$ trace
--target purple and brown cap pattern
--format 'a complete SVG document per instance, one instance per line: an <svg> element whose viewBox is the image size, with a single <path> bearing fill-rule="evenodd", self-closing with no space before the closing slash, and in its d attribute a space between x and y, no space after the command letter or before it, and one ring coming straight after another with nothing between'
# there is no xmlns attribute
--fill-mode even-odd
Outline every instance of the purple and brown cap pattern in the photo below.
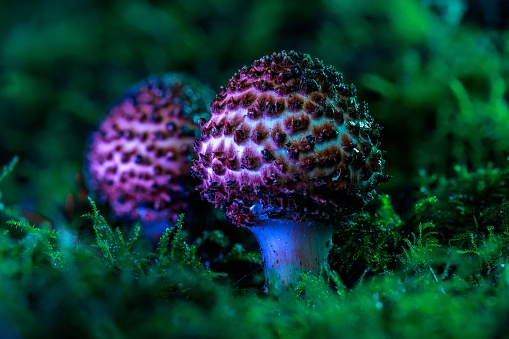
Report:
<svg viewBox="0 0 509 339"><path fill-rule="evenodd" d="M183 212L187 205L186 199L193 190L196 182L190 175L192 160L195 156L192 143L199 135L198 119L210 116L207 107L210 94L201 84L185 76L178 74L167 74L163 76L150 77L134 87L110 109L109 113L100 124L98 130L92 135L87 157L88 186L104 201L108 201L117 216L133 220L151 221L165 219L170 222L175 222L179 213Z"/></svg>
<svg viewBox="0 0 509 339"><path fill-rule="evenodd" d="M242 68L217 95L210 108L212 114L210 120L200 119L201 137L194 145L200 159L194 161L193 174L202 181L198 189L203 197L225 211L228 218L236 225L248 226L254 224L260 211L255 212L253 206L261 206L261 212L270 218L290 218L296 220L334 220L345 218L358 211L371 196L379 183L388 179L382 172L383 165L382 152L377 148L380 128L369 114L367 104L357 102L355 86L344 84L342 75L333 68L306 54L285 51L258 59L251 66Z"/></svg>

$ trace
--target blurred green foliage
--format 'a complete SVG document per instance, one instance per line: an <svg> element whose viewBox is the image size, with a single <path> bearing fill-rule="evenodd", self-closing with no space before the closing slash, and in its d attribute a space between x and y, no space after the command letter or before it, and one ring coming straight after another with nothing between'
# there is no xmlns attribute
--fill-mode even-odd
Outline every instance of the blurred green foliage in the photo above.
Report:
<svg viewBox="0 0 509 339"><path fill-rule="evenodd" d="M465 20L477 2L427 0L353 1L321 0L308 7L304 2L264 1L237 2L229 0L207 1L82 1L73 3L52 0L31 2L31 6L2 3L2 70L0 76L0 161L6 163L14 154L23 158L17 174L19 186L8 188L12 202L22 202L25 207L50 215L64 202L67 193L76 189L75 176L83 167L83 153L88 137L112 103L130 86L151 74L174 71L190 73L217 91L241 67L264 55L285 49L294 49L324 60L344 73L345 81L356 84L360 99L368 101L373 116L384 128L381 148L387 151L387 172L395 178L383 188L390 194L415 187L415 175L420 167L438 173L449 173L453 164L464 164L472 168L482 167L488 160L505 167L509 155L506 134L509 112L506 104L508 71L508 32Z"/></svg>
<svg viewBox="0 0 509 339"><path fill-rule="evenodd" d="M507 105L509 75L509 8L504 1L456 0L321 0L316 2L271 0L247 1L218 0L212 1L64 1L0 2L0 167L0 244L0 337L239 337L404 337L499 337L508 331L504 321L509 314L509 273L507 269L509 234L509 109ZM383 127L380 149L385 150L386 172L394 178L379 188L380 194L335 235L327 280L305 275L294 293L278 297L261 293L263 278L257 244L247 230L230 227L218 211L212 212L202 233L197 225L180 224L164 233L155 248L138 234L137 226L126 227L98 211L104 207L87 201L77 176L82 170L87 137L126 88L150 75L168 72L186 72L218 90L239 68L267 54L285 49L308 53L343 72L346 82L356 84L359 99L367 101L372 115Z"/></svg>

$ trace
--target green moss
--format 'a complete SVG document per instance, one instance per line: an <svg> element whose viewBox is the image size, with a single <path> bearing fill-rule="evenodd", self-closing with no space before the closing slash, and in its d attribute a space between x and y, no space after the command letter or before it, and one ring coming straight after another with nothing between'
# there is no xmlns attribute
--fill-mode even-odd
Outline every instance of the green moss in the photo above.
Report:
<svg viewBox="0 0 509 339"><path fill-rule="evenodd" d="M334 245L329 258L332 268L344 274L351 272L354 266L358 273L379 272L389 271L394 267L395 258L401 237L399 230L403 223L400 217L394 210L392 206L391 199L388 195L379 195L365 210L365 211L354 216L349 228L340 228L333 238ZM354 275L353 279L359 278Z"/></svg>
<svg viewBox="0 0 509 339"><path fill-rule="evenodd" d="M507 268L509 233L509 202L505 200L507 171L490 167L472 173L459 166L454 177L422 176L420 196L404 219L396 212L388 195L380 195L360 214L354 217L350 228L339 231L334 237L339 240L330 257L331 269L328 280L304 274L294 293L276 296L266 295L258 288L241 288L228 280L226 273L212 271L202 263L197 253L205 252L210 243L215 243L226 252L219 260L259 263L259 258L249 257L241 245L233 244L220 230L209 231L189 245L184 237L183 215L174 228L166 230L154 249L140 236L138 224L131 230L112 229L92 200L82 222L93 231L92 236L70 228L46 229L29 224L25 219L2 214L9 219L0 235L0 312L8 325L6 334L27 337L45 336L116 337L156 336L205 337L268 337L349 336L364 337L456 337L460 336L487 337L505 333L501 323L509 309L509 274ZM13 170L14 162L2 170L2 180ZM13 229L18 229L15 238L11 234ZM360 268L359 274L347 275Z"/></svg>
<svg viewBox="0 0 509 339"><path fill-rule="evenodd" d="M0 211L0 337L82 337L86 338L161 337L449 337L503 337L509 328L505 323L509 313L509 200L508 125L509 34L503 6L494 9L501 15L491 15L496 2L468 1L392 0L384 2L361 0L326 0L317 2L269 0L242 3L227 0L160 2L70 2L50 0L29 6L11 1L0 4L3 67L0 79L0 165ZM165 232L156 246L141 236L137 225L128 225L111 217L108 208L88 200L82 181L75 178L83 167L83 153L90 132L125 88L153 73L185 71L219 89L236 70L262 56L282 49L302 51L335 66L357 88L359 99L367 101L374 119L383 127L381 145L390 182L379 187L381 193L334 236L334 246L329 257L330 271L325 278L304 274L296 290L281 297L263 293L263 271L256 241L247 230L233 228L217 210L204 219L190 218Z"/></svg>

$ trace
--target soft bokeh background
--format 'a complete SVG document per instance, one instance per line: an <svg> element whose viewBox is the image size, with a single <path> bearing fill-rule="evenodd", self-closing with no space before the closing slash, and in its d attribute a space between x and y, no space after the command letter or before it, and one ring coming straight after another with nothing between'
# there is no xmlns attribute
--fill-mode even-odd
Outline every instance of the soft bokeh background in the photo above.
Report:
<svg viewBox="0 0 509 339"><path fill-rule="evenodd" d="M509 66L508 2L501 0L391 0L385 1L351 0L286 1L280 0L236 1L229 0L131 1L74 1L49 0L25 2L0 2L1 67L0 80L0 164L6 164L15 154L21 157L15 175L3 184L4 202L54 218L65 202L67 193L79 190L75 178L82 169L87 138L111 104L131 85L152 74L171 71L186 72L208 84L216 91L241 67L269 53L293 49L323 60L343 73L346 81L357 86L359 99L368 101L373 116L384 127L381 148L386 150L386 172L395 178L380 189L393 195L396 207L401 209L415 188L418 169L425 169L432 173L448 173L454 164L465 164L474 169L493 161L498 166L506 166L509 146L509 111L506 104Z"/></svg>

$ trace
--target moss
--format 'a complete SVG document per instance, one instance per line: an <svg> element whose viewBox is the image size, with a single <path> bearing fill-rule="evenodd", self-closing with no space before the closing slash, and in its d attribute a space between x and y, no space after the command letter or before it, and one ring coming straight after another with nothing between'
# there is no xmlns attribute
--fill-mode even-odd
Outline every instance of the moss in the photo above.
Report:
<svg viewBox="0 0 509 339"><path fill-rule="evenodd" d="M509 235L508 91L509 49L507 9L501 2L461 1L395 0L377 3L366 0L320 0L311 7L304 1L259 0L242 3L229 1L131 2L127 5L117 2L48 0L31 6L9 2L0 3L2 58L0 103L0 338L51 337L115 338L132 337L423 337L504 337L509 329L509 272L507 268ZM89 201L78 175L83 167L83 152L89 135L112 102L130 85L151 74L172 71L186 72L209 83L215 90L245 62L283 49L309 53L338 68L349 82L356 83L359 99L368 101L371 115L383 126L380 143L392 181L379 187L380 194L334 236L334 247L329 258L330 270L324 278L304 274L295 291L284 296L267 295L261 291L264 279L256 240L246 230L232 227L217 210L204 218L192 216L163 234L158 246L143 238L134 226L112 218L107 207Z"/></svg>
<svg viewBox="0 0 509 339"><path fill-rule="evenodd" d="M38 336L123 337L151 336L208 337L236 337L240 333L248 337L298 337L317 336L396 337L462 336L483 337L504 333L500 323L509 309L509 274L506 268L507 257L509 202L505 201L507 170L489 167L472 173L458 167L455 177L446 179L438 176L422 177L422 188L412 210L403 218L395 212L391 199L387 194L380 195L352 220L351 228L338 231L336 239L343 239L333 250L330 258L331 270L328 280L305 274L293 294L275 296L265 295L260 288L242 287L227 279L228 272L214 272L204 265L197 253L204 253L212 241L226 252L216 259L221 261L238 260L259 264L259 258L253 259L237 244L231 245L229 239L220 231L209 231L189 245L184 238L183 214L176 226L163 233L157 246L151 249L148 241L140 237L138 224L131 230L112 229L92 200L82 222L94 231L92 236L69 228L45 229L30 224L24 218L2 213L8 220L0 236L0 313L7 323L6 333L12 336L34 337ZM14 166L13 162L2 171L2 181ZM12 237L12 229L18 229L18 236ZM357 266L361 273L352 274Z"/></svg>

